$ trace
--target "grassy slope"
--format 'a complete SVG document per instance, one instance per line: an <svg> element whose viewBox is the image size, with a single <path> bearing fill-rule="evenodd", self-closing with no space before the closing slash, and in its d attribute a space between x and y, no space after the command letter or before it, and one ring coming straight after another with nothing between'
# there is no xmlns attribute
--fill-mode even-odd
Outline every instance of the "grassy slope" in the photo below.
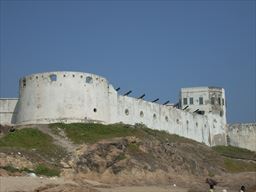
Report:
<svg viewBox="0 0 256 192"><path fill-rule="evenodd" d="M224 157L224 161L225 167L229 172L236 172L251 171L255 171L256 173L256 162L255 164L256 158L256 152L251 151L246 149L230 146L216 146L212 148L214 150ZM244 160L252 160L249 162Z"/></svg>
<svg viewBox="0 0 256 192"><path fill-rule="evenodd" d="M145 138L155 138L159 140L164 142L187 143L198 144L194 141L177 135L171 135L164 131L153 130L139 124L134 126L119 124L104 125L98 124L84 124L80 123L66 124L58 123L56 124L51 124L50 127L57 135L59 131L58 129L64 130L66 134L73 142L78 144L85 143L94 143L100 140L105 139L110 139L115 137L134 136L142 139ZM221 146L217 146L212 149L223 156L225 169L229 172L255 171L256 171L256 165L255 163L236 160L236 158L239 159L256 160L255 152L252 152L248 150L232 147ZM135 150L136 146L129 146L131 152ZM212 159L208 159L209 163ZM193 150L197 150L196 148ZM192 153L194 152L190 151Z"/></svg>
<svg viewBox="0 0 256 192"><path fill-rule="evenodd" d="M256 152L251 151L246 149L230 146L216 146L212 148L214 149L214 150L222 155L227 157L234 158L243 159L252 160L256 161Z"/></svg>
<svg viewBox="0 0 256 192"><path fill-rule="evenodd" d="M0 139L0 151L7 152L15 152L19 151L23 153L23 155L29 156L30 159L35 162L38 162L33 172L40 174L51 176L52 175L58 175L60 171L59 170L59 161L66 155L65 150L58 146L53 144L53 139L49 135L45 134L38 130L34 128L26 128L9 133ZM19 170L22 171L24 170Z"/></svg>
<svg viewBox="0 0 256 192"><path fill-rule="evenodd" d="M60 129L64 130L66 134L73 142L77 144L86 143L94 143L99 141L103 139L109 139L117 137L134 136L141 138L148 138L152 137L156 138L160 140L169 140L179 142L195 142L191 140L181 137L177 135L171 135L164 131L153 130L145 127L144 125L138 124L134 126L127 125L121 124L113 124L107 125L88 123L89 124L77 123L67 124L59 123L51 124L50 127L54 133L58 134Z"/></svg>
<svg viewBox="0 0 256 192"><path fill-rule="evenodd" d="M156 139L162 142L185 143L195 144L195 149L188 148L190 149L186 153L196 153L197 148L199 143L192 140L177 136L178 135L171 135L163 131L153 130L149 129L142 125L137 125L133 126L120 124L105 125L97 124L84 124L80 123L66 124L57 123L59 124L51 124L50 127L55 134L59 134L62 129L69 139L76 144L89 143L91 144L99 141L103 139L109 139L117 137L134 136L143 139ZM52 170L47 170L50 165L54 169L58 167L59 161L66 155L64 150L59 146L53 145L53 139L48 135L36 129L26 128L27 129L18 130L12 133L9 133L0 139L0 151L15 151L19 150L32 156L38 155L45 159L53 159L52 164L42 164L38 163L34 171L50 173ZM256 171L256 164L251 162L241 161L229 158L230 157L244 159L251 159L255 161L255 152L231 147L220 146L216 147L213 147L214 150L223 156L226 170L230 172L252 171ZM129 145L129 151L136 154L138 150L138 146ZM202 155L207 159L207 154ZM211 161L211 158L206 161ZM53 163L57 165L52 166Z"/></svg>

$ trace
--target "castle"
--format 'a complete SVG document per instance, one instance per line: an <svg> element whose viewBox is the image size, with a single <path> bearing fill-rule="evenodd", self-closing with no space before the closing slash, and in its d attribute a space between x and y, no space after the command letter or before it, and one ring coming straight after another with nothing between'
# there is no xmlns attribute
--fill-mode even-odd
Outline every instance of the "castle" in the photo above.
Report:
<svg viewBox="0 0 256 192"><path fill-rule="evenodd" d="M223 88L213 87L204 87L182 88L180 94L180 99L177 105L171 105L167 103L161 104L157 103L156 100L151 102L143 100L143 95L138 98L129 97L129 91L124 95L120 95L116 89L103 77L89 73L75 72L49 72L34 74L21 78L19 84L19 98L0 98L0 124L12 125L41 124L45 124L59 122L67 123L76 122L95 122L107 124L118 123L120 122L133 125L137 123L141 123L152 129L164 130L170 133L186 137L204 143L209 146L220 145L227 145L227 129L225 99L225 93Z"/></svg>

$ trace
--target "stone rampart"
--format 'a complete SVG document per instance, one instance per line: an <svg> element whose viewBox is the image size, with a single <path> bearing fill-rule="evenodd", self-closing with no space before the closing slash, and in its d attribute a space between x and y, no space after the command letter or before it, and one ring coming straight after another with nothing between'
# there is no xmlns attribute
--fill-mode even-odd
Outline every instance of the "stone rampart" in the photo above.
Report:
<svg viewBox="0 0 256 192"><path fill-rule="evenodd" d="M16 111L17 113L16 105L18 101L18 98L0 98L0 124L4 125L8 125L13 124L16 122L15 116L16 118Z"/></svg>
<svg viewBox="0 0 256 192"><path fill-rule="evenodd" d="M228 136L227 142L228 140L228 145L244 148L254 151L256 151L256 123L250 123L246 124L232 124L228 125L227 138Z"/></svg>
<svg viewBox="0 0 256 192"><path fill-rule="evenodd" d="M17 115L15 117L15 124L45 124L57 122L71 123L72 122L98 122L107 124L112 123L117 123L121 122L133 125L137 123L141 123L152 129L164 130L170 133L193 139L211 146L218 145L226 145L226 122L225 118L213 113L202 115L190 112L170 106L160 104L126 96L119 95L112 85L104 78L94 74L77 72L50 72L48 73L40 73L27 76L20 79L20 85L19 100L16 106Z"/></svg>

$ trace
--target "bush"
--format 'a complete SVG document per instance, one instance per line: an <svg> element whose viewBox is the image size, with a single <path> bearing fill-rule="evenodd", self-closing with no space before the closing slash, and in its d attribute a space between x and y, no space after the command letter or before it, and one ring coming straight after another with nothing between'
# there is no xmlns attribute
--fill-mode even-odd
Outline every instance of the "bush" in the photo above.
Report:
<svg viewBox="0 0 256 192"><path fill-rule="evenodd" d="M43 164L38 164L40 165L37 165L34 171L37 175L53 176L59 176L60 174L60 170L56 168L50 168Z"/></svg>

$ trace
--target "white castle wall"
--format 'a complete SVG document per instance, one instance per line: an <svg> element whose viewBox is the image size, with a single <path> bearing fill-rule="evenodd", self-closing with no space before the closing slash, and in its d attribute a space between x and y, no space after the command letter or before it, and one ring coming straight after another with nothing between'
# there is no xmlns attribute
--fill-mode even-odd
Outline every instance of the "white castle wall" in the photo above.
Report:
<svg viewBox="0 0 256 192"><path fill-rule="evenodd" d="M228 144L232 146L249 149L249 150L256 151L256 123L251 123L249 124L232 124L228 126Z"/></svg>
<svg viewBox="0 0 256 192"><path fill-rule="evenodd" d="M116 106L118 110L112 109L112 111L117 113L112 115L112 123L121 122L128 124L142 123L143 124L150 128L168 131L170 133L178 134L178 135L193 139L197 141L202 142L208 145L226 144L225 131L225 123L222 118L217 115L210 115L206 116L195 114L189 113L173 107L145 101L140 99L133 98L125 96L120 96L118 95L116 99Z"/></svg>
<svg viewBox="0 0 256 192"><path fill-rule="evenodd" d="M63 122L67 123L74 122L86 122L90 121L104 123L115 123L122 122L128 124L144 123L148 128L163 130L202 142L208 145L213 145L226 144L226 122L224 118L213 114L201 115L184 111L173 107L150 102L140 99L118 95L113 86L109 84L105 78L93 74L76 72L50 72L30 75L25 77L20 80L20 92L19 101L17 105L17 111L16 124L39 124L58 122ZM89 77L92 81L87 81ZM55 78L51 79L52 74Z"/></svg>
<svg viewBox="0 0 256 192"><path fill-rule="evenodd" d="M5 125L9 125L15 123L16 111L16 109L15 108L18 101L18 98L0 98L0 124Z"/></svg>
<svg viewBox="0 0 256 192"><path fill-rule="evenodd" d="M108 87L108 82L104 78L91 74L74 72L56 72L50 73L35 74L21 79L20 84L20 99L18 105L17 124L39 123L66 122L87 122L87 120L96 120L104 122L109 122ZM50 75L57 75L56 81L51 81ZM86 78L92 78L91 83L86 83ZM24 81L26 81L25 86L23 85ZM93 112L95 108L97 111Z"/></svg>

